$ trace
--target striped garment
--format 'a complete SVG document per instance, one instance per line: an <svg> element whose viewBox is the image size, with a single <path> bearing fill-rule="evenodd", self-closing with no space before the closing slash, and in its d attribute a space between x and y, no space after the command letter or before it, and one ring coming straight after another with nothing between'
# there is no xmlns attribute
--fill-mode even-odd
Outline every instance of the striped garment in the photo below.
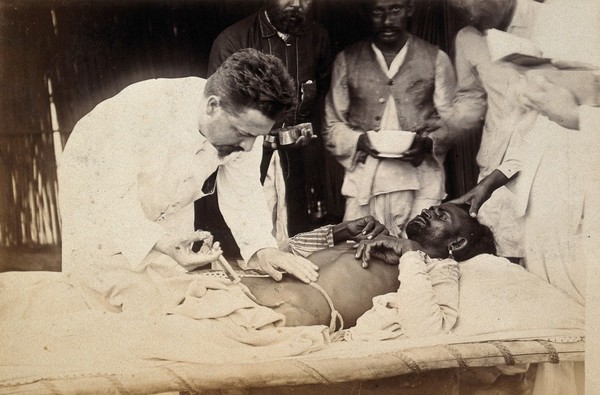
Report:
<svg viewBox="0 0 600 395"><path fill-rule="evenodd" d="M333 225L326 225L311 231L297 234L286 241L280 248L285 251L289 251L295 255L306 257L312 253L326 248L334 246L333 233Z"/></svg>

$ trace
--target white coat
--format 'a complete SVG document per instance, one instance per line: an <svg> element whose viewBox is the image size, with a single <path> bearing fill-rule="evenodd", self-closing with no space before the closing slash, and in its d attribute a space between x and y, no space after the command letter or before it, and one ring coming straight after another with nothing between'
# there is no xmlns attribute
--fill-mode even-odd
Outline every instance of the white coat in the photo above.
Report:
<svg viewBox="0 0 600 395"><path fill-rule="evenodd" d="M207 178L219 167L217 179L220 207L246 261L259 249L277 246L271 234L272 226L259 180L259 166L263 149L259 141L250 152L236 152L221 160L216 150L199 132L199 114L206 81L195 77L188 78L148 80L131 85L115 96L101 103L77 123L67 143L59 165L59 199L62 221L63 253L63 272L71 272L79 266L91 263L97 267L108 264L129 265L128 269L142 270L157 252L149 253L159 238L166 234L187 237L194 230L193 202L206 194L201 189Z"/></svg>

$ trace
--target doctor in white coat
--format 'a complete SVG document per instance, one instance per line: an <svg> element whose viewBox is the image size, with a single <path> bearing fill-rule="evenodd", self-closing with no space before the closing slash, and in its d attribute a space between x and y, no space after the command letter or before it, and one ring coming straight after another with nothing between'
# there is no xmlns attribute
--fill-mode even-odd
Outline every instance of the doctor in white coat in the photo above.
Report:
<svg viewBox="0 0 600 395"><path fill-rule="evenodd" d="M281 271L286 271L306 282L317 279L316 267L307 260L278 250L271 232L272 226L258 175L262 151L261 142L254 142L258 137L267 134L278 117L295 104L294 83L279 59L251 50L243 50L231 56L209 80L194 77L174 79L158 79L139 82L127 87L117 95L99 104L77 123L69 139L59 165L59 197L63 235L63 272L85 274L89 278L106 270L128 270L141 272L149 265L160 265L183 272L205 265L217 259L221 252L217 245L194 254L190 244L206 237L206 232L194 232L193 201L215 190L206 180L218 169L219 199L225 219L238 243L244 260L242 267L262 270L277 280L281 279Z"/></svg>

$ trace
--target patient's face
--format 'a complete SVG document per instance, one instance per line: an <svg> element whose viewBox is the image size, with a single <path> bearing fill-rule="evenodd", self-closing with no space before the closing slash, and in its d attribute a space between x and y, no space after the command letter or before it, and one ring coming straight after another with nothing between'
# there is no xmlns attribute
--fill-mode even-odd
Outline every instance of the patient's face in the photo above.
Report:
<svg viewBox="0 0 600 395"><path fill-rule="evenodd" d="M406 227L406 231L408 238L422 245L446 250L450 239L460 234L462 227L466 224L469 219L468 213L464 210L455 204L446 203L441 205L432 207L425 209L408 223Z"/></svg>

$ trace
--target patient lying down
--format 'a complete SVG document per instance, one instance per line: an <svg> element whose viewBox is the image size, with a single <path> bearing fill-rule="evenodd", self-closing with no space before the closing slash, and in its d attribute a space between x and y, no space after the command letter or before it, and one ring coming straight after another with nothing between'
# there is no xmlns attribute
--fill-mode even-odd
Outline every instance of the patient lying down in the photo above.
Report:
<svg viewBox="0 0 600 395"><path fill-rule="evenodd" d="M363 335L381 339L405 335L412 336L445 333L452 329L457 319L459 270L457 263L483 253L495 254L494 240L490 230L469 216L467 208L453 204L443 204L423 211L407 224L408 240L380 234L372 239L365 239L364 232L378 233L371 222L363 219L342 224L356 233L348 238L363 239L356 245L344 244L329 248L333 241L332 232L339 228L325 227L294 237L290 242L291 251L304 253L307 245L317 250L320 244L323 249L310 255L309 259L320 267L318 281L310 286L286 275L279 283L269 278L244 277L242 281L252 292L260 304L271 307L286 316L286 326L313 325L317 324L330 325L335 311L343 318L344 327L356 326L346 333L347 337L359 338ZM361 232L360 226L368 224L369 228Z"/></svg>

